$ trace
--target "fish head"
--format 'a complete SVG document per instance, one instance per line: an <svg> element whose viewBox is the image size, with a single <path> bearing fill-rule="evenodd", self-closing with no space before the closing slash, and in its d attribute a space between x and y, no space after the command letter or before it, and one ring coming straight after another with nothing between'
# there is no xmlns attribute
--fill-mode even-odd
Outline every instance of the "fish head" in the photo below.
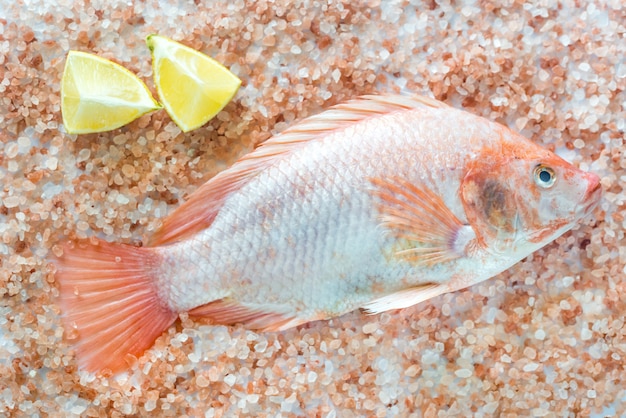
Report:
<svg viewBox="0 0 626 418"><path fill-rule="evenodd" d="M460 188L461 198L467 218L476 234L478 244L488 251L503 256L522 258L550 242L570 229L595 208L599 201L601 193L600 181L597 175L579 169L553 153L538 146L519 136L517 141L500 144L477 155L470 163Z"/></svg>

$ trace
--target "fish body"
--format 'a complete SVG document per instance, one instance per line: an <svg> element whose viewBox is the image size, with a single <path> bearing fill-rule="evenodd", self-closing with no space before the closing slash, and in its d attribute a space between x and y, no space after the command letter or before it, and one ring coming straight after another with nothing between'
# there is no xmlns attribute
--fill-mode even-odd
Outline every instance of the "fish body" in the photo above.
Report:
<svg viewBox="0 0 626 418"><path fill-rule="evenodd" d="M167 219L145 249L96 241L67 244L57 267L66 322L77 331L79 358L86 369L123 368L126 353L138 355L183 311L219 323L243 323L252 328L276 331L314 320L326 319L360 308L373 313L410 306L437 295L463 288L494 276L568 230L593 209L600 196L599 177L580 170L501 125L423 97L369 96L338 106L302 122L271 139L205 184ZM108 333L119 338L110 344L101 343ZM148 324L138 318L148 313L154 319ZM127 317L126 327L118 324Z"/></svg>

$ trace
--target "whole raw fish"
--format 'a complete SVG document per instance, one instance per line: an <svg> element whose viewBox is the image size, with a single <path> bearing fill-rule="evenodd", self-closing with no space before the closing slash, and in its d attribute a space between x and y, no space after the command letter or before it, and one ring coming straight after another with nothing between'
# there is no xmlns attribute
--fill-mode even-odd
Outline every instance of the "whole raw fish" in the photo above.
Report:
<svg viewBox="0 0 626 418"><path fill-rule="evenodd" d="M279 330L307 322L334 317L361 307L371 313L410 306L440 294L464 288L494 276L567 231L594 208L600 197L599 177L582 171L505 127L425 97L368 96L342 104L298 124L271 139L199 188L185 203L167 217L146 248L94 240L64 243L64 252L56 264L65 323L76 332L78 361L86 370L124 369L126 355L140 355L183 311L222 324L241 323L256 329Z"/></svg>

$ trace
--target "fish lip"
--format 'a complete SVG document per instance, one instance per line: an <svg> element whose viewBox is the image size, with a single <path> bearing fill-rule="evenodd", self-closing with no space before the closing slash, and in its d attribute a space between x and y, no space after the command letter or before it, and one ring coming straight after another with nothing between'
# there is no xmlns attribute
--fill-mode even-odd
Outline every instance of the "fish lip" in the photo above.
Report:
<svg viewBox="0 0 626 418"><path fill-rule="evenodd" d="M579 211L585 216L592 212L596 208L599 203L601 195L601 188L600 179L597 175L590 173L586 173L587 177L588 185L583 198L581 200L578 207Z"/></svg>
<svg viewBox="0 0 626 418"><path fill-rule="evenodd" d="M583 197L581 208L583 213L586 215L592 212L598 205L600 201L601 189L600 185L598 182L595 186L588 188L584 198Z"/></svg>
<svg viewBox="0 0 626 418"><path fill-rule="evenodd" d="M587 201L595 197L595 195L598 195L601 190L601 185L597 176L594 176L593 180L589 182L585 195L583 199L585 201Z"/></svg>

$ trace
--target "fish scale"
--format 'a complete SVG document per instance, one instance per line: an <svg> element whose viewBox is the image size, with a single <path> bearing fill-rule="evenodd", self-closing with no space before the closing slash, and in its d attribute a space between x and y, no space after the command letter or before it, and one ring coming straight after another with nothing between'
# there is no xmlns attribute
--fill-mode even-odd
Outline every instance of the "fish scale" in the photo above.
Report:
<svg viewBox="0 0 626 418"><path fill-rule="evenodd" d="M496 275L573 227L577 222L592 211L600 197L599 177L582 171L503 126L425 97L369 96L342 104L289 128L201 186L163 222L145 248L96 241L64 243L64 254L56 261L64 320L79 333L76 349L82 366L91 370L124 368L126 354L139 355L183 312L215 323L238 324L273 332L314 320L330 318L358 308L374 313L410 306L441 294L466 287Z"/></svg>

